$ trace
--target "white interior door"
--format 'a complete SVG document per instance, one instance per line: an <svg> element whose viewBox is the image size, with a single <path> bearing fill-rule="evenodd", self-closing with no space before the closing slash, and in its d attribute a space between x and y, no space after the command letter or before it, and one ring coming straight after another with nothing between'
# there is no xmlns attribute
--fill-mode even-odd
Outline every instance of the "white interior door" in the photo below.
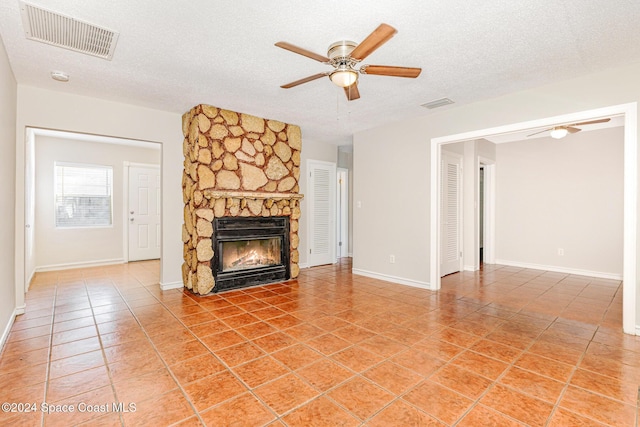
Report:
<svg viewBox="0 0 640 427"><path fill-rule="evenodd" d="M307 164L309 172L308 192L309 226L308 239L309 243L308 266L336 263L336 163L308 160Z"/></svg>
<svg viewBox="0 0 640 427"><path fill-rule="evenodd" d="M461 164L462 160L457 156L443 152L441 170L442 175L441 186L441 257L440 275L444 276L461 270L461 223Z"/></svg>
<svg viewBox="0 0 640 427"><path fill-rule="evenodd" d="M128 205L128 261L136 261L160 258L161 232L160 209L161 197L160 174L160 168L151 166L129 166Z"/></svg>

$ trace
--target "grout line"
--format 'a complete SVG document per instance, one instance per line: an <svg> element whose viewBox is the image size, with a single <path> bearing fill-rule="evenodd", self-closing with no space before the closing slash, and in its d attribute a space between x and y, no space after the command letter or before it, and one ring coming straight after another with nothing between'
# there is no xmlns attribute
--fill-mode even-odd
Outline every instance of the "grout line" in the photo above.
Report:
<svg viewBox="0 0 640 427"><path fill-rule="evenodd" d="M42 402L47 402L47 395L49 386L50 378L51 362L53 343L55 318L57 297L58 285L58 280L56 280L55 290L53 295L50 332L48 352L46 372L45 378L45 382L44 393ZM45 416L44 412L41 412L41 426L44 427L45 423Z"/></svg>
<svg viewBox="0 0 640 427"><path fill-rule="evenodd" d="M635 421L636 427L638 427L639 419L640 413L639 415L640 409L640 385L638 388L638 392L636 404L636 412Z"/></svg>
<svg viewBox="0 0 640 427"><path fill-rule="evenodd" d="M100 344L100 347L103 358L104 363L107 373L112 391L116 402L120 402L119 401L117 394L106 354L105 348L103 344L102 338L98 324L96 320L96 316L92 302L89 296L89 301L95 328L96 326L97 337ZM122 413L118 413L118 416L121 426L124 427L124 418ZM115 283L110 279L113 287L115 288Z"/></svg>

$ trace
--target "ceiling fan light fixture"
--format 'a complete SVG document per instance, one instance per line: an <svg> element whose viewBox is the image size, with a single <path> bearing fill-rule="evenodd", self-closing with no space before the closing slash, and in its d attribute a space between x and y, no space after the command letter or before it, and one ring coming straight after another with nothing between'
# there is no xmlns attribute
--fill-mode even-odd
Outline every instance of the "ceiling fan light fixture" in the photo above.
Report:
<svg viewBox="0 0 640 427"><path fill-rule="evenodd" d="M332 72L329 76L332 82L336 85L340 87L348 87L355 83L358 79L358 75L356 71L346 65L341 65Z"/></svg>
<svg viewBox="0 0 640 427"><path fill-rule="evenodd" d="M560 139L564 137L568 134L568 130L564 127L554 127L550 132L550 136L555 139Z"/></svg>

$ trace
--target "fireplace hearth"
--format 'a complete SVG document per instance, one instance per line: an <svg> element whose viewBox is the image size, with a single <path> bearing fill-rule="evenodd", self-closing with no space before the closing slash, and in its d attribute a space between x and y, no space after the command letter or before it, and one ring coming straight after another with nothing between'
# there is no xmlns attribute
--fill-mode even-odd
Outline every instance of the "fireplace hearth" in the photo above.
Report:
<svg viewBox="0 0 640 427"><path fill-rule="evenodd" d="M214 219L213 230L214 228L213 240L214 256L211 262L211 267L215 281L214 292L286 280L290 279L289 256L289 217L223 217Z"/></svg>

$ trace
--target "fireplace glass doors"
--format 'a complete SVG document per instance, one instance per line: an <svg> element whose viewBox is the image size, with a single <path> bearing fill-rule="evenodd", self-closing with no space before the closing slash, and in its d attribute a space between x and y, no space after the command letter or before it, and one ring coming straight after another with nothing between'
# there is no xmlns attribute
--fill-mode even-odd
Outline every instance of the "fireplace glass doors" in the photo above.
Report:
<svg viewBox="0 0 640 427"><path fill-rule="evenodd" d="M214 232L213 241L214 255L211 265L215 281L214 292L230 289L288 280L290 276L289 253L289 217L223 217L214 219Z"/></svg>
<svg viewBox="0 0 640 427"><path fill-rule="evenodd" d="M230 241L222 242L222 272L235 271L277 265L281 264L281 249L282 243L280 238L274 237L259 239Z"/></svg>

